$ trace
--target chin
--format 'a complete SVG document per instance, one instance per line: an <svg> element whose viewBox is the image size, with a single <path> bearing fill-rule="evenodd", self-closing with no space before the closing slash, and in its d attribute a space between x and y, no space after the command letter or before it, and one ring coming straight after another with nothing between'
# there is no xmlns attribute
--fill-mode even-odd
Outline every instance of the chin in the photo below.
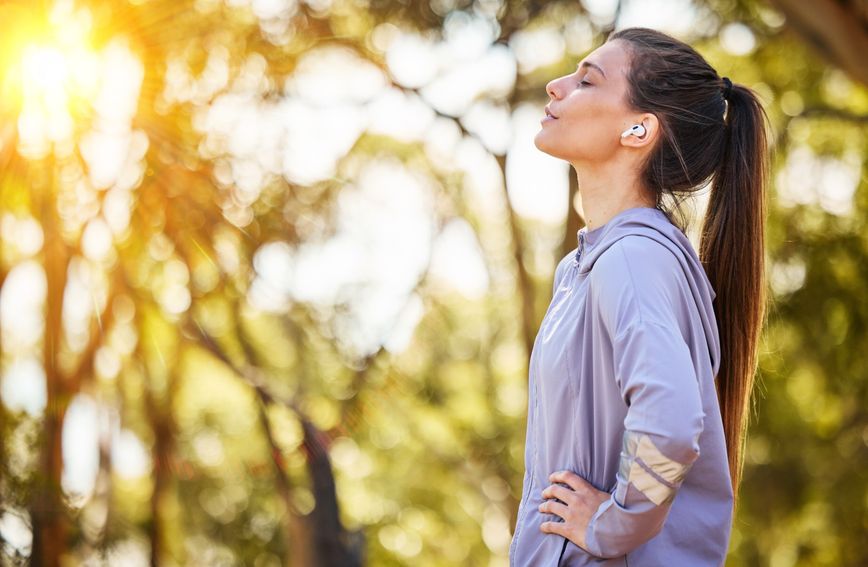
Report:
<svg viewBox="0 0 868 567"><path fill-rule="evenodd" d="M556 146L554 146L545 139L545 136L541 136L542 132L541 130L534 138L534 146L542 152L559 159L567 159L563 152Z"/></svg>
<svg viewBox="0 0 868 567"><path fill-rule="evenodd" d="M534 144L536 148L545 153L552 154L550 145L546 142L545 137L543 134L544 130L540 130L535 136L533 140Z"/></svg>

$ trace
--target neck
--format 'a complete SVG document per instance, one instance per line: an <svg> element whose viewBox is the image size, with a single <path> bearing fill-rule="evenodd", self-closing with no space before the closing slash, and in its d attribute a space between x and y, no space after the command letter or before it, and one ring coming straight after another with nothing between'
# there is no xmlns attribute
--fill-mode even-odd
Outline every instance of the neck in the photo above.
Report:
<svg viewBox="0 0 868 567"><path fill-rule="evenodd" d="M624 210L636 207L655 207L654 203L646 194L638 180L636 175L625 175L624 171L638 171L632 167L625 167L626 164L614 164L610 166L605 165L595 166L573 166L576 170L583 211L584 220L590 231L603 225L616 215Z"/></svg>

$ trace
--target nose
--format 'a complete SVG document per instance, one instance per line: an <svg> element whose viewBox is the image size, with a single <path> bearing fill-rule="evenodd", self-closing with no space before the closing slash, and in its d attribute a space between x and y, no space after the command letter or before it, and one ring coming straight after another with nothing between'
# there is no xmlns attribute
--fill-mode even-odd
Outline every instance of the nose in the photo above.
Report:
<svg viewBox="0 0 868 567"><path fill-rule="evenodd" d="M553 79L547 83L546 87L546 91L549 96L553 99L557 99L558 95L556 90L557 84L557 79Z"/></svg>
<svg viewBox="0 0 868 567"><path fill-rule="evenodd" d="M546 87L546 91L548 95L552 98L556 98L556 95L554 91L554 81L551 81L547 83Z"/></svg>

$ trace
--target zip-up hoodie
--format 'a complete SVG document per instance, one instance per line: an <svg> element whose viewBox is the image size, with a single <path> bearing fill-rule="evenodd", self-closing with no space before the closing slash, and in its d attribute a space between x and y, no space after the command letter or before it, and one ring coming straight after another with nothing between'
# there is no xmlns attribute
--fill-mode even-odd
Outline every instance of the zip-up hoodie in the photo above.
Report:
<svg viewBox="0 0 868 567"><path fill-rule="evenodd" d="M530 360L528 411L523 492L509 555L512 567L548 567L589 565L698 567L723 565L729 541L733 499L722 424L714 382L720 363L719 335L712 304L715 294L688 238L659 209L641 207L623 210L599 228L578 230L578 247L561 259L556 269L553 296L536 337ZM598 507L587 529L585 550L558 534L542 533L539 528L544 521L563 522L559 516L538 511L550 473L568 469L611 496Z"/></svg>

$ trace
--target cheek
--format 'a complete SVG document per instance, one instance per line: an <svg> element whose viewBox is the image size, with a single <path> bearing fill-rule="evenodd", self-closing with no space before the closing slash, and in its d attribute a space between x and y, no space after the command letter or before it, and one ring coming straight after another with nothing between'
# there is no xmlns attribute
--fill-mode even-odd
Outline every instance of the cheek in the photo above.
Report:
<svg viewBox="0 0 868 567"><path fill-rule="evenodd" d="M597 97L590 97L569 117L578 129L588 132L593 132L601 136L614 133L617 137L621 117L623 113L621 109L613 105L607 98L601 96Z"/></svg>
<svg viewBox="0 0 868 567"><path fill-rule="evenodd" d="M538 148L557 157L573 161L578 160L601 161L606 159L618 148L624 110L613 105L610 99L601 93L599 96L588 96L576 101L575 106L563 114L560 119L543 127L534 140Z"/></svg>
<svg viewBox="0 0 868 567"><path fill-rule="evenodd" d="M535 138L534 143L539 149L556 157L570 161L602 161L608 158L614 151L618 145L617 123L599 116L578 116L564 117L553 123L548 124L542 128Z"/></svg>

